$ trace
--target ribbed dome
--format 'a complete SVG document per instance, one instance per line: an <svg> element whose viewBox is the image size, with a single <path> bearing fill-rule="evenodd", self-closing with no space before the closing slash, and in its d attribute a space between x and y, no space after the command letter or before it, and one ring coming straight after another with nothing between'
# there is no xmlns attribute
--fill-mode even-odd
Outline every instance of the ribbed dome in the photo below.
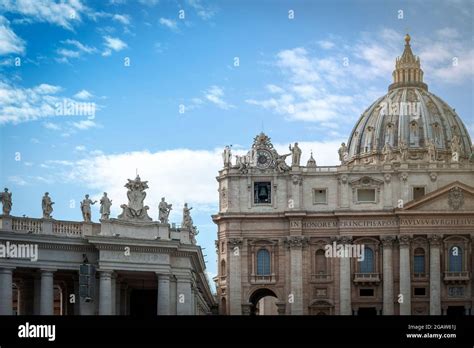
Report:
<svg viewBox="0 0 474 348"><path fill-rule="evenodd" d="M421 70L419 58L414 56L409 43L411 38L407 35L405 39L406 43L404 52L396 61L396 67L393 73L394 82L390 85L388 93L374 102L361 116L354 128L348 142L348 163L376 163L384 160L399 161L422 160L430 160L431 153L435 153L435 161L451 161L453 152L458 152L460 162L471 155L471 139L462 121L453 109L441 99L428 91L428 87L423 81L423 71ZM430 147L437 150L430 151Z"/></svg>

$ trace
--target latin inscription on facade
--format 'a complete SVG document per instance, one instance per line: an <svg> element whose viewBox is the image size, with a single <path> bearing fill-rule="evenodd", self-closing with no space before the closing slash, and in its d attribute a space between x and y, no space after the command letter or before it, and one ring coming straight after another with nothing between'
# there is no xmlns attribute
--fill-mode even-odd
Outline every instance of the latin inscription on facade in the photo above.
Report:
<svg viewBox="0 0 474 348"><path fill-rule="evenodd" d="M464 225L474 226L474 218L425 218L421 219L405 219L400 221L400 226L448 226L455 225L457 226Z"/></svg>
<svg viewBox="0 0 474 348"><path fill-rule="evenodd" d="M396 219L388 220L360 220L356 219L352 220L343 220L339 221L335 220L325 221L324 220L318 221L290 221L290 228L314 229L327 228L372 228L389 227L408 226L474 226L474 218L422 218L418 219L404 219L400 220L400 224Z"/></svg>

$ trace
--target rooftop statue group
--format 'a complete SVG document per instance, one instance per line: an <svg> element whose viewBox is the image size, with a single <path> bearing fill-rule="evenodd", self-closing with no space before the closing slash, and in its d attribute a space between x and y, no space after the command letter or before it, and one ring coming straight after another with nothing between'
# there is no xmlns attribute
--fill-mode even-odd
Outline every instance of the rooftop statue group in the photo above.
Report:
<svg viewBox="0 0 474 348"><path fill-rule="evenodd" d="M256 163L256 156L255 151L252 151L252 154L242 155L244 156L235 155L236 160L236 164L232 166L232 156L231 145L226 145L222 154L224 168L234 168L238 169L242 173L248 173L248 168L252 163ZM282 155L279 155L272 147L272 152L274 155L275 161L274 159L275 169L279 172L285 172L291 169L286 163L286 158L291 155L292 157L292 166L299 167L300 165L302 152L296 141L293 147L290 143L289 147L290 153Z"/></svg>
<svg viewBox="0 0 474 348"><path fill-rule="evenodd" d="M129 202L120 206L124 210L117 218L129 221L151 221L152 219L148 217L147 210L150 208L143 203L146 196L144 190L148 188L147 181L142 181L138 175L135 180L128 179L128 183L124 186L128 188L127 195ZM185 202L183 210L183 215L181 227L190 231L193 237L198 233L190 212L192 208ZM169 216L172 209L172 204L168 204L163 196L158 206L158 218L161 224L169 224ZM80 203L80 207L84 222L91 222L91 206L98 202L91 199L88 193ZM104 192L102 197L99 201L100 207L101 220L109 220L111 212L112 200L107 196L107 192ZM6 188L0 194L0 200L2 203L2 211L4 216L9 216L12 208L12 193ZM53 205L55 204L47 191L42 198L42 204L43 219L52 219Z"/></svg>
<svg viewBox="0 0 474 348"><path fill-rule="evenodd" d="M438 148L434 140L426 140L425 153L417 154L410 153L408 144L401 139L398 145L398 149L393 147L389 142L385 143L381 151L382 163L388 163L397 160L404 162L409 159L418 160L426 158L430 162L435 162L439 161ZM299 167L300 165L302 152L297 142L293 145L289 145L290 154L278 155L271 145L270 149L274 156L274 168L281 173L288 171L293 167ZM235 155L236 160L235 165L232 165L232 156L231 145L227 145L224 149L222 156L225 169L234 168L239 170L243 174L247 173L250 166L256 163L255 155L255 151L251 151L246 155L241 156ZM450 142L451 162L458 162L463 153L460 138L455 134ZM343 142L338 150L339 159L342 165L349 161L349 147ZM468 161L474 163L474 146L473 144L471 153L468 157ZM311 155L307 167L315 166L315 162ZM286 164L285 160L290 155L292 156L291 167ZM266 137L263 133L255 138Z"/></svg>

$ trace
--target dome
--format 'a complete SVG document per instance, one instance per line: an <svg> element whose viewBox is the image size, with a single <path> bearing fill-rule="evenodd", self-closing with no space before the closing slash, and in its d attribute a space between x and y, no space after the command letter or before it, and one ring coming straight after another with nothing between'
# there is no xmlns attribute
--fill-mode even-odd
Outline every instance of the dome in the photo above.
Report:
<svg viewBox="0 0 474 348"><path fill-rule="evenodd" d="M396 59L393 75L393 83L389 86L388 93L374 102L361 116L355 126L348 141L345 159L347 164L366 164L393 161L463 161L467 159L472 153L470 137L462 121L453 109L439 97L428 91L428 87L423 81L423 72L421 68L419 58L413 55L410 44L410 35L405 36L405 48L402 56Z"/></svg>

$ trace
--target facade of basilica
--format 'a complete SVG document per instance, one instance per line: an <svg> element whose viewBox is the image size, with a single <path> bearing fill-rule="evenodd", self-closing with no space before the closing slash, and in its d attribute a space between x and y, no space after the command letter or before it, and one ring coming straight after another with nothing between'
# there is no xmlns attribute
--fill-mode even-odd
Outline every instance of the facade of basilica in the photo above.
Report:
<svg viewBox="0 0 474 348"><path fill-rule="evenodd" d="M419 58L413 55L408 34L402 56L396 59L393 80L386 94L364 111L354 127L347 144L342 144L339 150L340 166L318 166L312 154L305 165L300 164L302 154L297 143L291 147L291 166L284 161L288 155L279 155L267 135L262 133L256 136L248 155L239 157L233 163L230 147L224 150L224 167L219 173L219 212L212 217L218 228L218 274L215 278L220 314L252 314L403 315L429 314L434 315L454 314L474 315L473 249L474 231L474 155L468 131L454 109L428 90L424 81Z"/></svg>

